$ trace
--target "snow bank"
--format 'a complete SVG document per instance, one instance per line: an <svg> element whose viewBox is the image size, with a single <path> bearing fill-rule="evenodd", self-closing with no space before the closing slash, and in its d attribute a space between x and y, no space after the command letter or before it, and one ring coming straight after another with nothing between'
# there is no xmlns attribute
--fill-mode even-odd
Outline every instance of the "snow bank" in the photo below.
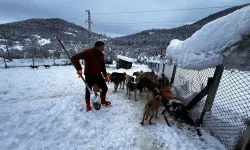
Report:
<svg viewBox="0 0 250 150"><path fill-rule="evenodd" d="M176 64L181 67L187 69L194 69L199 70L217 66L217 65L222 64L229 68L235 68L239 69L246 70L250 69L250 59L248 55L250 51L250 44L242 46L245 47L243 53L241 44L245 41L249 41L250 29L250 6L238 10L233 13L218 19L209 23L202 27L199 31L195 32L192 36L184 41L182 41L175 39L171 41L166 51L166 57L171 60L171 62Z"/></svg>
<svg viewBox="0 0 250 150"><path fill-rule="evenodd" d="M127 56L117 55L117 58L128 62L134 62L134 59L133 58L125 57Z"/></svg>
<svg viewBox="0 0 250 150"><path fill-rule="evenodd" d="M50 39L48 39L42 38L38 40L38 43L43 46L43 45L50 44L51 43Z"/></svg>

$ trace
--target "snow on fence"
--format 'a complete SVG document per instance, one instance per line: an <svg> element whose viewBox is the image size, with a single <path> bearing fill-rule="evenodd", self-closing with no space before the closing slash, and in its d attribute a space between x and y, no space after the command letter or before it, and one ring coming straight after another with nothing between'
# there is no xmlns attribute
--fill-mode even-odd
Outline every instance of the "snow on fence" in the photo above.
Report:
<svg viewBox="0 0 250 150"><path fill-rule="evenodd" d="M239 146L244 131L246 130L247 126L246 122L250 119L250 71L239 71L234 69L228 70L224 69L219 84L212 106L211 110L205 113L204 117L202 118L202 113L205 107L204 107L207 100L207 95L200 101L190 110L190 114L195 121L202 119L202 123L200 126L222 141L228 149L234 149L238 144ZM174 69L173 65L164 64L164 68L161 70L158 69L160 65L154 64L148 64L150 68L158 72L163 71L166 76L171 80L173 80L172 88L174 93L186 104L188 104L207 84L208 78L213 77L215 72L215 68L204 69L200 71L183 69L179 67L176 68L175 74L173 77Z"/></svg>

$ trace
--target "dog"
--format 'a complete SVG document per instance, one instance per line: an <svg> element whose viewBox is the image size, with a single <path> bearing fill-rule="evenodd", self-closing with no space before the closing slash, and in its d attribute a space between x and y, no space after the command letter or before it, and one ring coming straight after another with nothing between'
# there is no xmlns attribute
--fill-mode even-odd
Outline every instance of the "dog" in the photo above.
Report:
<svg viewBox="0 0 250 150"><path fill-rule="evenodd" d="M34 64L34 66L30 65L29 67L32 69L36 69L34 68L38 69L39 66L35 66Z"/></svg>
<svg viewBox="0 0 250 150"><path fill-rule="evenodd" d="M125 78L126 85L127 95L129 95L129 100L130 98L130 91L132 91L136 90L136 84L134 82L134 77L130 76L131 75L126 75Z"/></svg>
<svg viewBox="0 0 250 150"><path fill-rule="evenodd" d="M164 86L169 87L170 85L169 79L164 75L166 74L162 74L161 78L158 80L159 84L159 86L164 87Z"/></svg>
<svg viewBox="0 0 250 150"><path fill-rule="evenodd" d="M98 92L101 93L102 91L101 87L100 89L99 86L96 84L95 83L92 87L92 91L94 92L95 96L98 96Z"/></svg>
<svg viewBox="0 0 250 150"><path fill-rule="evenodd" d="M127 95L129 95L129 100L130 98L131 90L133 92L134 90L135 97L135 101L137 101L136 98L137 88L137 84L135 83L131 80L127 82L126 85Z"/></svg>
<svg viewBox="0 0 250 150"><path fill-rule="evenodd" d="M49 65L42 65L47 69L48 69L52 66Z"/></svg>
<svg viewBox="0 0 250 150"><path fill-rule="evenodd" d="M138 83L143 74L142 70L141 72L134 72L132 76L135 76L136 77L135 82Z"/></svg>
<svg viewBox="0 0 250 150"><path fill-rule="evenodd" d="M146 72L142 73L142 76L145 77L150 78L148 79L152 80L156 81L157 77L157 75L152 71L150 72Z"/></svg>
<svg viewBox="0 0 250 150"><path fill-rule="evenodd" d="M149 97L149 92L154 91L152 90L156 87L158 87L158 83L154 81L149 79L150 78L144 77L140 77L140 79L138 83L137 84L137 89L140 90L140 96L142 93L143 89L147 89L148 92L147 93Z"/></svg>
<svg viewBox="0 0 250 150"><path fill-rule="evenodd" d="M114 82L114 92L116 92L119 85L120 83L120 89L123 83L123 90L124 88L126 77L126 73L124 72L125 73L121 73L113 72L110 76L110 81L113 82Z"/></svg>
<svg viewBox="0 0 250 150"><path fill-rule="evenodd" d="M144 111L141 123L139 124L144 125L144 120L145 120L149 119L147 118L150 117L149 120L149 124L152 125L152 119L154 116L156 112L157 111L158 111L160 103L162 99L162 96L158 95L156 96L145 105L144 110Z"/></svg>
<svg viewBox="0 0 250 150"><path fill-rule="evenodd" d="M156 96L161 94L159 89L156 87L155 86L152 92L152 96L155 97L156 97ZM158 116L158 112L159 108L158 106L156 113L155 114L155 118L160 118Z"/></svg>
<svg viewBox="0 0 250 150"><path fill-rule="evenodd" d="M167 101L164 100L162 101L163 105L165 108L162 112L162 114L165 114L166 110L167 111L169 115L173 117L175 120L186 123L192 126L196 125L194 123L194 122L188 114L188 112L185 105L179 100L177 99L171 99Z"/></svg>

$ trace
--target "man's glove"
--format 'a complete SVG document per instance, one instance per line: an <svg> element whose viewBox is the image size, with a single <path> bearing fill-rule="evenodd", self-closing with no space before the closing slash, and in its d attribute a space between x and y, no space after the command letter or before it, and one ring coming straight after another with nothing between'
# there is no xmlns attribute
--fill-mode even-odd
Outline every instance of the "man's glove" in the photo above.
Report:
<svg viewBox="0 0 250 150"><path fill-rule="evenodd" d="M105 77L105 82L109 82L109 76L107 74Z"/></svg>
<svg viewBox="0 0 250 150"><path fill-rule="evenodd" d="M79 77L78 78L82 77L82 70L78 70L77 73Z"/></svg>

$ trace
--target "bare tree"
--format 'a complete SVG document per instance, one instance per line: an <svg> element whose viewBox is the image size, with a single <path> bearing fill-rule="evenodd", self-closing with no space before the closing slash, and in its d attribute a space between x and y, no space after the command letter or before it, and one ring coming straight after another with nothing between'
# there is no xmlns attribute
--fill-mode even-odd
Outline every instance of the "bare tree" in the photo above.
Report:
<svg viewBox="0 0 250 150"><path fill-rule="evenodd" d="M4 38L5 47L7 52L7 57L9 60L10 61L11 61L9 49L9 43L10 39L8 38L7 37L4 30L1 30L3 38Z"/></svg>

